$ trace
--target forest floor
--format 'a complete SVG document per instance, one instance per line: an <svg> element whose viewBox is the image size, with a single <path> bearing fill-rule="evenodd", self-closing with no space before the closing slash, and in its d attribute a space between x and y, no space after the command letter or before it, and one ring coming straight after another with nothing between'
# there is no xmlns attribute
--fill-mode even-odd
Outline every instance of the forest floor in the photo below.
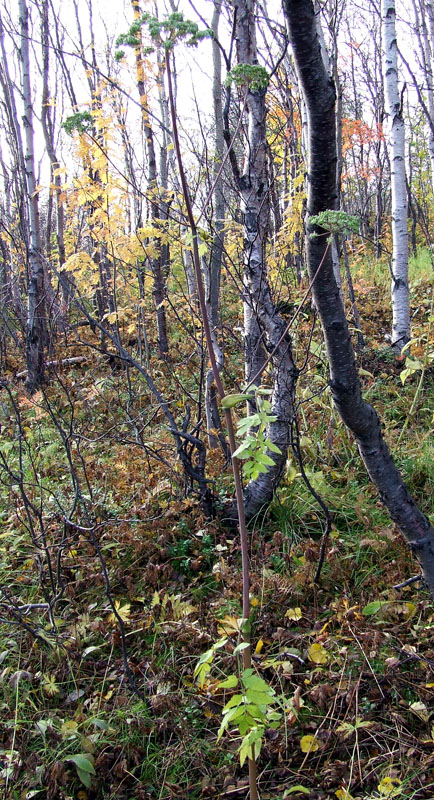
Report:
<svg viewBox="0 0 434 800"><path fill-rule="evenodd" d="M238 762L238 740L229 733L216 742L223 707L234 691L220 688L219 681L236 670L241 594L240 556L236 532L204 517L194 496L182 496L182 475L172 463L172 446L158 409L152 409L141 381L111 370L106 360L69 339L68 355L88 358L65 369L44 392L29 398L9 367L11 394L2 393L0 580L0 779L4 798L171 800L178 798L246 798L247 775ZM257 673L273 686L283 714L280 728L267 731L259 762L261 799L330 800L434 798L434 606L420 581L395 589L420 570L370 485L351 439L335 417L327 390L299 411L305 470L333 514L333 526L319 582L314 582L324 526L323 515L301 479L297 465L290 460L287 475L268 513L251 525L251 583L253 660ZM401 372L410 365L390 354L384 336L390 326L385 287L359 280L355 289L368 346L358 355L365 395L383 417L387 438L411 490L426 514L434 514L434 494L432 282L420 282L413 291L413 372L402 382ZM181 407L189 395L188 366L179 343L179 363L154 365L161 383ZM223 636L227 640L201 689L192 675L199 657ZM219 454L209 459L209 472L220 498L232 493L232 475ZM64 522L76 511L64 435L68 439L84 505L79 524ZM51 624L45 611L28 605L45 603L60 574L63 589ZM20 494L18 473L23 474L29 505ZM122 627L129 668L126 672L122 649ZM47 555L54 559L51 577Z"/></svg>

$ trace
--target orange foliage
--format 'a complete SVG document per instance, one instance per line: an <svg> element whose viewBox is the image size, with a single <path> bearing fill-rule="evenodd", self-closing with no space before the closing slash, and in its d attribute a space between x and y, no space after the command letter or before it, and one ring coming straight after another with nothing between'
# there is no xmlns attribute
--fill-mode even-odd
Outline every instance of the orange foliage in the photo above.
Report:
<svg viewBox="0 0 434 800"><path fill-rule="evenodd" d="M383 129L381 123L375 123L371 126L359 119L342 118L342 137L343 143L342 147L344 155L349 150L356 146L361 146L380 141L384 139Z"/></svg>

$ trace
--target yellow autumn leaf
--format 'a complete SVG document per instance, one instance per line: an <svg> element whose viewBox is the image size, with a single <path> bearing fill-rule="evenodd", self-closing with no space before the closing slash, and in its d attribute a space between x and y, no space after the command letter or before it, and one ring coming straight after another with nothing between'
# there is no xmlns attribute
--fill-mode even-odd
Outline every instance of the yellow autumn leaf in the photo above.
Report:
<svg viewBox="0 0 434 800"><path fill-rule="evenodd" d="M61 271L74 272L82 272L86 269L89 269L93 272L98 272L98 267L89 255L85 251L80 251L69 256L61 267Z"/></svg>
<svg viewBox="0 0 434 800"><path fill-rule="evenodd" d="M113 324L116 322L117 318L117 313L115 312L109 312L111 313L106 313L103 318L103 320L108 322L109 324Z"/></svg>
<svg viewBox="0 0 434 800"><path fill-rule="evenodd" d="M404 611L406 612L405 619L409 620L415 615L417 610L417 606L413 603L409 602L405 602L403 606Z"/></svg>
<svg viewBox="0 0 434 800"><path fill-rule="evenodd" d="M69 720L64 722L61 726L60 730L62 738L66 739L76 734L78 730L78 723L74 720Z"/></svg>
<svg viewBox="0 0 434 800"><path fill-rule="evenodd" d="M123 605L121 605L121 601L115 600L115 608L119 616L123 622L128 622L129 620L131 609L131 603L126 603ZM117 624L117 618L113 611L108 615L108 622L113 624Z"/></svg>
<svg viewBox="0 0 434 800"><path fill-rule="evenodd" d="M308 657L310 661L316 664L326 664L328 661L328 654L324 647L319 643L315 643L311 645L308 651Z"/></svg>
<svg viewBox="0 0 434 800"><path fill-rule="evenodd" d="M218 633L222 636L229 636L240 633L240 623L239 618L233 616L227 615L221 620L219 620L217 628Z"/></svg>
<svg viewBox="0 0 434 800"><path fill-rule="evenodd" d="M320 745L319 740L315 736L309 735L304 735L300 740L300 747L303 753L310 753L315 752L319 749Z"/></svg>
<svg viewBox="0 0 434 800"><path fill-rule="evenodd" d="M289 619L296 621L300 620L302 617L302 612L300 607L296 607L294 608L290 608L286 611L285 616Z"/></svg>
<svg viewBox="0 0 434 800"><path fill-rule="evenodd" d="M386 776L387 777L383 778L377 788L380 794L384 797L393 797L400 793L400 787L402 782L398 778Z"/></svg>
<svg viewBox="0 0 434 800"><path fill-rule="evenodd" d="M263 648L264 643L262 639L259 639L256 645L255 649L255 653L256 655L260 654Z"/></svg>
<svg viewBox="0 0 434 800"><path fill-rule="evenodd" d="M338 799L339 800L353 800L353 798L351 794L344 788L343 788L336 791L335 794Z"/></svg>

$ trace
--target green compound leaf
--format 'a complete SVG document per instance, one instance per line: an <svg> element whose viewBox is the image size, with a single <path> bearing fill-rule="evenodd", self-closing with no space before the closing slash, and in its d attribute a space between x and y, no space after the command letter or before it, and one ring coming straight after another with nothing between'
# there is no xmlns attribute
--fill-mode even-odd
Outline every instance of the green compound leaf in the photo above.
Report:
<svg viewBox="0 0 434 800"><path fill-rule="evenodd" d="M230 70L228 73L226 81L226 85L229 86L234 82L237 86L241 86L247 84L252 92L264 91L267 88L270 78L268 71L263 66L249 64L243 63L245 64L239 64Z"/></svg>

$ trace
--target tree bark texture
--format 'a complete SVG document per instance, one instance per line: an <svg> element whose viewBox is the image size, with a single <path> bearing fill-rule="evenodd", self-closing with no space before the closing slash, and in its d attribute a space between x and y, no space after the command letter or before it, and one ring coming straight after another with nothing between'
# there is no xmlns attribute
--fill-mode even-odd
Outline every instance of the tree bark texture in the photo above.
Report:
<svg viewBox="0 0 434 800"><path fill-rule="evenodd" d="M280 448L281 454L268 453L275 463L266 473L249 482L245 490L246 517L251 518L269 503L285 469L289 442L289 431L294 412L294 396L297 373L292 354L290 336L285 332L286 324L277 312L269 286L265 258L265 248L268 235L270 192L267 170L267 157L265 89L253 91L245 85L242 90L247 92L246 108L247 138L244 164L238 180L238 188L240 193L244 243L244 312L246 381L259 384L268 354L272 354L272 414L277 416L277 421L269 424L267 434L269 439ZM235 0L236 20L237 55L239 64L257 64L255 31L254 0Z"/></svg>
<svg viewBox="0 0 434 800"><path fill-rule="evenodd" d="M407 195L405 165L405 127L403 117L403 99L399 91L398 78L395 0L382 0L383 70L387 113L389 118L389 132L388 141L391 175L392 225L393 246L391 296L392 304L392 347L399 353L410 338L410 317L408 271Z"/></svg>
<svg viewBox="0 0 434 800"><path fill-rule="evenodd" d="M219 322L219 304L220 286L224 244L225 211L226 205L222 181L218 179L221 165L224 154L224 128L222 98L222 73L221 52L218 40L218 30L222 7L222 0L214 0L214 11L212 16L211 27L213 33L212 44L213 66L213 81L212 88L215 134L215 149L211 178L215 185L213 196L213 237L209 265L205 265L204 276L207 306L218 368L223 369L223 353L218 344L217 335L217 329ZM220 431L218 435L222 443L221 424L212 370L207 373L205 384L205 408L208 432L214 429ZM218 445L217 437L209 432L208 438L209 447L214 450Z"/></svg>
<svg viewBox="0 0 434 800"><path fill-rule="evenodd" d="M66 261L64 236L65 224L64 204L62 198L62 182L59 170L60 165L55 148L55 140L54 121L52 115L50 103L49 82L50 63L49 32L49 17L48 0L43 0L40 6L41 26L42 66L42 88L41 121L47 153L50 160L51 170L51 180L55 187L54 192L50 189L50 200L55 207L56 225L56 236L58 263L60 269ZM67 312L69 305L69 294L63 290L63 309L59 309L56 302L56 316L59 316L60 326L65 331L67 327ZM47 238L47 259L50 260L50 244L51 232L48 225ZM64 280L71 282L71 278L65 273Z"/></svg>
<svg viewBox="0 0 434 800"><path fill-rule="evenodd" d="M35 173L33 114L30 73L28 8L25 0L19 0L19 13L21 37L20 48L20 55L22 70L22 88L24 104L23 124L25 136L25 152L24 156L25 166L27 204L30 227L27 243L29 269L27 323L26 328L26 347L28 376L27 387L30 393L34 392L42 385L44 378L45 305L44 298L44 272L41 254L41 240L38 196Z"/></svg>
<svg viewBox="0 0 434 800"><path fill-rule="evenodd" d="M353 433L367 471L391 517L400 529L419 558L427 586L434 596L434 530L411 496L392 458L382 434L380 422L375 411L362 397L349 330L343 306L333 273L332 260L324 234L313 238L308 237L308 265L311 278L315 275L322 261L321 271L313 286L313 294L324 332L330 368L330 386L334 402L343 421ZM335 207L336 186L335 88L325 69L318 40L313 6L311 0L284 0L283 5L290 39L308 113L308 147L309 155L308 172L309 184L307 206L309 216ZM315 233L325 234L323 230L308 225L308 234Z"/></svg>

